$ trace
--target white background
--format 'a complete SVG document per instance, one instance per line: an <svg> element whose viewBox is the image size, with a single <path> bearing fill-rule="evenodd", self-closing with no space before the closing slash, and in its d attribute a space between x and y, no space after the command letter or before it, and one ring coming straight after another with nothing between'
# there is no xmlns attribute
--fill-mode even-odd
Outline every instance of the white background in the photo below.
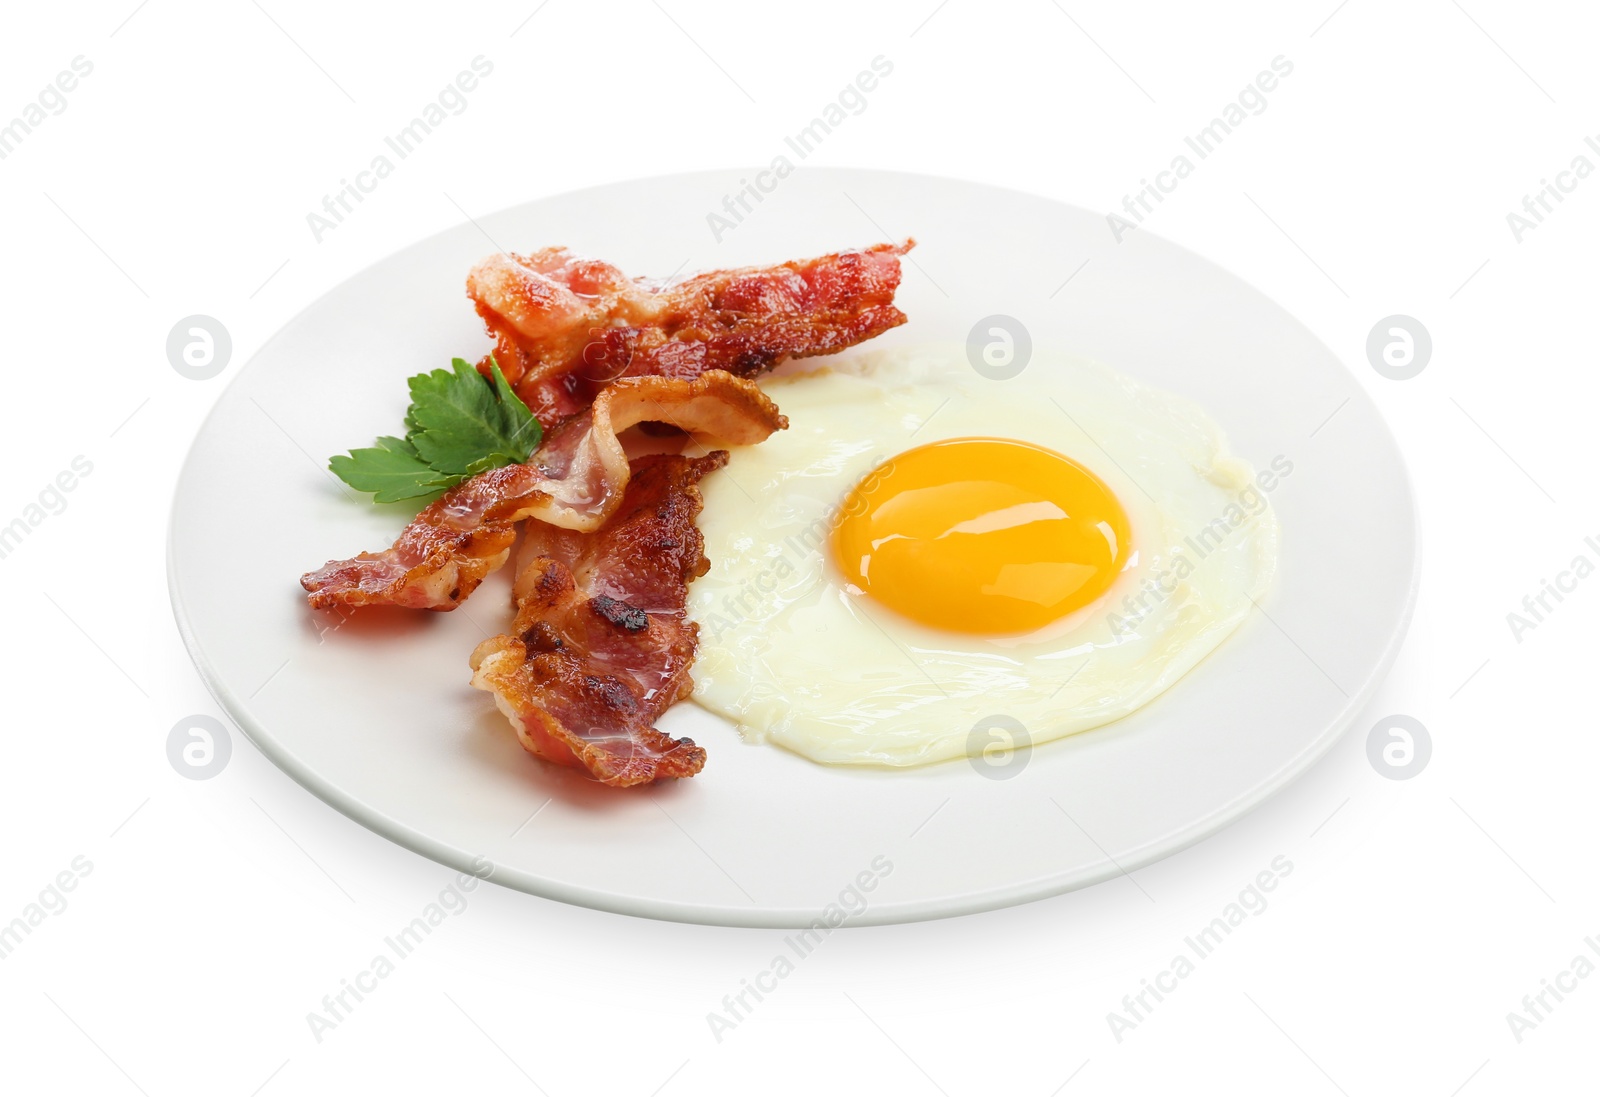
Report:
<svg viewBox="0 0 1600 1097"><path fill-rule="evenodd" d="M1506 1020L1600 935L1595 856L1594 632L1600 580L1586 581L1519 643L1505 617L1600 535L1592 482L1595 261L1600 181L1586 179L1519 244L1505 216L1582 152L1599 125L1592 11L1500 0L1132 5L935 3L490 3L443 14L436 5L131 1L12 9L0 47L0 121L19 111L79 54L94 70L0 165L0 276L7 354L0 525L17 516L79 454L94 470L0 567L8 597L6 753L0 778L0 922L16 916L80 854L94 868L0 966L0 1074L16 1092L195 1094L480 1091L617 1094L759 1092L1516 1094L1592 1087L1600 977L1587 979L1519 1042ZM836 934L739 1027L715 1041L705 1016L772 960L782 934L660 924L575 909L487 885L339 1027L316 1041L305 1020L446 884L452 873L370 834L309 796L235 734L231 764L205 783L179 777L164 753L168 728L193 712L219 715L183 651L166 602L164 520L181 456L221 387L286 318L352 273L405 244L475 214L593 183L703 167L763 164L879 53L895 71L809 162L954 174L1112 210L1280 53L1295 72L1146 223L1268 290L1340 354L1388 414L1410 462L1424 521L1424 586L1416 620L1394 673L1350 736L1289 791L1200 847L1094 889L983 916ZM317 243L305 218L478 54L494 73L347 221ZM1119 1042L1105 1020L1278 855L1295 865L1270 902ZM233 362L217 381L188 381L166 362L167 330L192 313L216 315L233 333ZM1367 331L1394 312L1416 316L1433 332L1434 359L1416 380L1386 381L1365 362ZM1435 753L1421 776L1387 781L1366 760L1366 729L1397 711L1427 724Z"/></svg>

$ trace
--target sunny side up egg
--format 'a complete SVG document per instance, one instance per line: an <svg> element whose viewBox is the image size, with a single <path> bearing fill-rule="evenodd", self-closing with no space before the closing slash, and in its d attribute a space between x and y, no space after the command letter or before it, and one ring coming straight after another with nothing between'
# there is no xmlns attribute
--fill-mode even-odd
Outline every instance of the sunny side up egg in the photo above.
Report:
<svg viewBox="0 0 1600 1097"><path fill-rule="evenodd" d="M702 484L706 504L700 520L712 569L690 587L688 613L701 627L694 700L737 724L746 739L775 743L822 763L906 766L957 758L994 741L982 727L998 714L1022 725L1034 744L1114 721L1142 706L1176 682L1242 622L1271 583L1278 528L1262 487L1293 470L1283 457L1261 473L1229 453L1221 430L1197 406L1090 362L1036 354L1023 378L999 383L977 376L956 346L867 353L822 370L772 379L764 386L789 417L791 427L756 446L734 448L729 466Z"/></svg>

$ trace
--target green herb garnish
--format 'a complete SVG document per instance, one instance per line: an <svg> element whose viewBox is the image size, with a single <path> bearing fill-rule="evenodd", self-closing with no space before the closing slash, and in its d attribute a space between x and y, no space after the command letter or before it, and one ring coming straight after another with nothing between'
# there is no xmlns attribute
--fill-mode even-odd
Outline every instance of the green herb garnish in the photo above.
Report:
<svg viewBox="0 0 1600 1097"><path fill-rule="evenodd" d="M353 489L374 494L374 502L386 503L436 494L490 468L526 462L542 439L540 423L507 382L491 356L491 377L486 377L464 359L452 359L453 372L441 369L409 378L411 402L405 417L406 437L380 436L373 447L357 449L330 459L330 469Z"/></svg>

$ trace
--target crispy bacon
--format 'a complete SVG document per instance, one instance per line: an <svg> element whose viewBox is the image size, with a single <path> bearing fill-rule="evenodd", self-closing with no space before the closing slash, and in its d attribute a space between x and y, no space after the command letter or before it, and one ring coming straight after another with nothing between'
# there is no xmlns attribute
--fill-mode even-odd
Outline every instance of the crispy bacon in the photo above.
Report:
<svg viewBox="0 0 1600 1097"><path fill-rule="evenodd" d="M717 368L742 377L755 376L786 360L840 351L906 322L893 300L901 277L899 257L915 245L909 240L777 265L706 272L673 284L628 278L615 266L553 247L526 255L499 253L480 262L468 276L467 289L496 344L493 354L509 382L547 428L582 410L606 383L623 376L694 377Z"/></svg>
<svg viewBox="0 0 1600 1097"><path fill-rule="evenodd" d="M451 610L507 559L520 520L533 517L550 526L581 532L600 528L623 501L631 469L617 434L642 421L663 422L736 445L755 443L788 424L777 408L753 383L715 370L695 379L644 377L621 380L604 388L588 409L551 432L531 463L488 470L454 488L422 511L390 549L329 563L301 578L312 608L382 604L421 609Z"/></svg>
<svg viewBox="0 0 1600 1097"><path fill-rule="evenodd" d="M689 670L695 651L698 627L685 616L687 584L709 568L695 520L702 506L698 480L727 462L726 450L698 458L661 454L635 460L621 506L598 532L580 533L548 525L530 524L515 589L518 609L511 634L484 640L472 654L473 686L492 693L527 751L551 762L586 769L605 785L634 786L664 778L692 776L704 766L706 751L689 739L675 739L652 727L663 711L692 690Z"/></svg>

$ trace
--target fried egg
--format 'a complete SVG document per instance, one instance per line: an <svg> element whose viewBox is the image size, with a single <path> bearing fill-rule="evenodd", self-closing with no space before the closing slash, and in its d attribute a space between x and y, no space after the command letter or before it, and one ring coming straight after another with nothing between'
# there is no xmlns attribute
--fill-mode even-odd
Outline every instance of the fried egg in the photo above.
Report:
<svg viewBox="0 0 1600 1097"><path fill-rule="evenodd" d="M1121 719L1173 685L1240 625L1270 585L1278 530L1267 496L1294 467L1280 455L1259 471L1229 452L1221 430L1200 407L1091 362L1037 353L1022 378L997 382L977 375L959 345L868 353L822 370L771 379L763 386L790 418L790 427L757 446L735 447L727 468L701 485L706 504L700 520L712 569L690 587L688 613L700 626L694 700L737 724L746 740L771 743L828 764L910 766L956 758L992 745L995 724L1038 743Z"/></svg>

